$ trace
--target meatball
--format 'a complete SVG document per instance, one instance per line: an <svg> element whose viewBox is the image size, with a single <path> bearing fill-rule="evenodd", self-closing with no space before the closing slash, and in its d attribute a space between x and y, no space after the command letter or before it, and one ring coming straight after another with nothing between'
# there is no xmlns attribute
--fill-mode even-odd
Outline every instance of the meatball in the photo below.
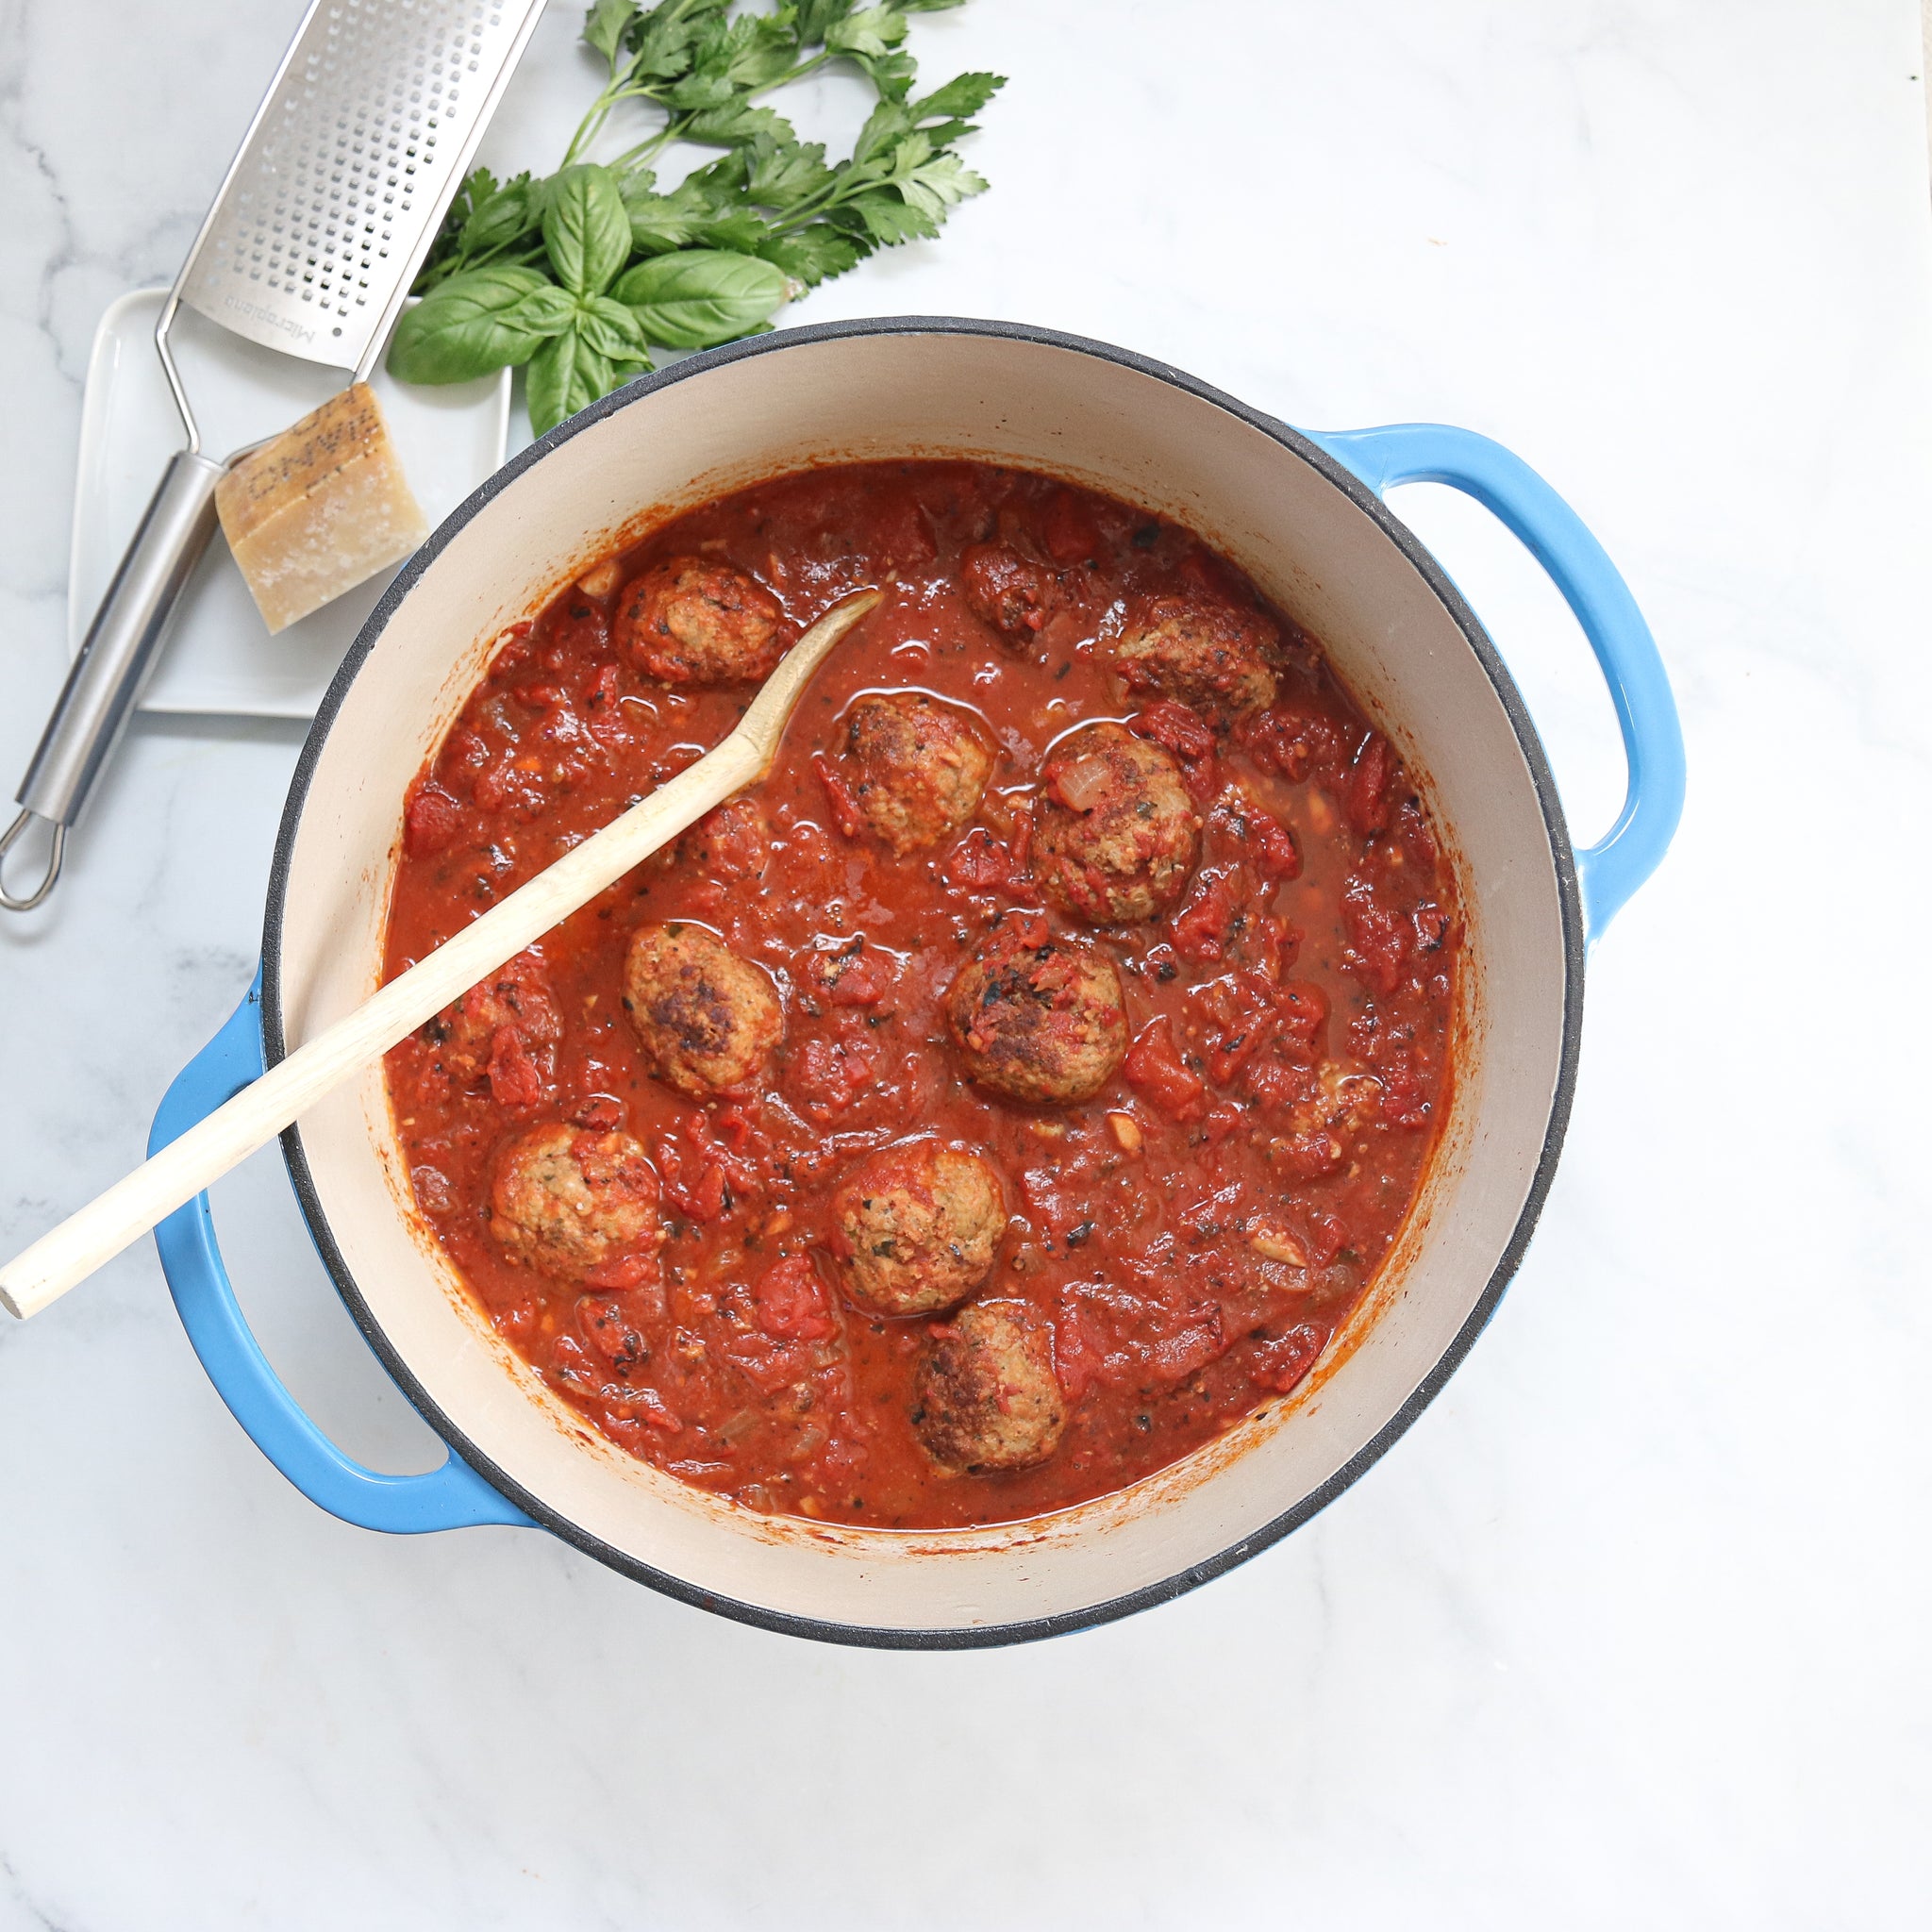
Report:
<svg viewBox="0 0 1932 1932"><path fill-rule="evenodd" d="M724 883L762 879L770 856L770 830L762 810L755 799L741 793L709 811L677 841L672 860L678 871L708 873Z"/></svg>
<svg viewBox="0 0 1932 1932"><path fill-rule="evenodd" d="M622 1132L588 1132L553 1122L521 1134L500 1153L492 1184L491 1233L513 1258L553 1276L613 1288L633 1287L647 1273L664 1236L658 1211L658 1181L639 1142Z"/></svg>
<svg viewBox="0 0 1932 1932"><path fill-rule="evenodd" d="M867 825L896 855L929 847L967 824L976 811L992 766L992 754L956 708L914 691L861 696L848 713L847 767L852 802Z"/></svg>
<svg viewBox="0 0 1932 1932"><path fill-rule="evenodd" d="M1047 896L1062 908L1096 924L1146 921L1165 911L1180 898L1199 854L1201 826L1178 763L1170 752L1113 723L1086 726L1062 741L1041 771L1042 789L1035 823L1033 870Z"/></svg>
<svg viewBox="0 0 1932 1932"><path fill-rule="evenodd" d="M941 1470L976 1474L1023 1468L1044 1460L1057 1448L1067 1421L1066 1404L1054 1371L1050 1331L1022 1304L993 1302L971 1305L940 1332L916 1374L912 1424L924 1450Z"/></svg>
<svg viewBox="0 0 1932 1932"><path fill-rule="evenodd" d="M757 1074L783 1035L783 1019L776 993L765 974L732 954L718 938L692 924L641 926L631 941L625 966L624 1004L651 1069L669 1085L698 1099L738 1087Z"/></svg>
<svg viewBox="0 0 1932 1932"><path fill-rule="evenodd" d="M997 1174L982 1157L923 1141L875 1151L849 1174L833 1194L831 1244L854 1300L889 1316L930 1313L951 1307L981 1285L991 1272L1008 1212Z"/></svg>
<svg viewBox="0 0 1932 1932"><path fill-rule="evenodd" d="M1279 649L1279 631L1265 615L1216 600L1161 596L1150 599L1127 624L1112 648L1121 676L1130 691L1157 692L1195 708L1211 717L1241 716L1267 706L1275 696L1276 681L1271 660Z"/></svg>
<svg viewBox="0 0 1932 1932"><path fill-rule="evenodd" d="M617 640L642 673L669 685L710 686L757 681L770 675L788 644L781 606L754 577L731 565L694 558L678 558L653 566L628 584L620 600L615 626Z"/></svg>
<svg viewBox="0 0 1932 1932"><path fill-rule="evenodd" d="M1014 1098L1033 1103L1074 1103L1092 1098L1119 1069L1128 1044L1121 981L1111 961L1052 937L1043 917L1010 912L957 975L945 1000L949 1030L973 1079Z"/></svg>
<svg viewBox="0 0 1932 1932"><path fill-rule="evenodd" d="M970 546L961 553L960 565L965 599L971 610L1010 644L1026 649L1058 606L1058 575L1006 542L981 542Z"/></svg>
<svg viewBox="0 0 1932 1932"><path fill-rule="evenodd" d="M555 1048L563 1034L562 1016L541 961L528 950L511 959L428 1024L425 1033L443 1066L458 1083L469 1084L488 1076L493 1100L511 1105L532 1105L549 1080Z"/></svg>

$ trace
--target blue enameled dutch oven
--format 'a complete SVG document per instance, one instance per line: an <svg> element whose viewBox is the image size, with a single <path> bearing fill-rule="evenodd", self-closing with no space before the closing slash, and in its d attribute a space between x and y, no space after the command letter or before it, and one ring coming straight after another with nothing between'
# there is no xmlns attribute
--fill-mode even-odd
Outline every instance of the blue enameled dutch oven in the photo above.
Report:
<svg viewBox="0 0 1932 1932"><path fill-rule="evenodd" d="M1305 434L1149 358L1034 327L958 320L891 319L790 330L694 358L628 387L550 433L473 495L398 576L340 670L302 754L279 832L257 987L166 1096L152 1139L160 1146L376 986L406 786L444 734L502 632L638 525L766 476L822 462L950 455L1047 471L1163 514L1214 542L1314 637L1426 785L1467 919L1453 1102L1421 1200L1356 1318L1294 1396L1131 1490L1031 1523L938 1533L855 1529L762 1516L675 1482L594 1433L494 1336L414 1213L378 1067L285 1136L287 1166L320 1253L374 1350L451 1451L436 1473L397 1478L362 1468L329 1442L293 1402L244 1325L219 1256L206 1197L173 1215L157 1238L192 1345L242 1427L306 1496L354 1524L399 1533L493 1524L542 1527L642 1583L735 1618L831 1641L897 1646L987 1645L1068 1631L1162 1601L1212 1577L1306 1522L1373 1463L1434 1396L1483 1328L1525 1248L1559 1153L1577 1059L1586 946L1661 858L1680 813L1684 761L1674 705L1655 645L1624 582L1574 514L1521 461L1483 437L1431 425ZM1547 570L1580 622L1614 697L1630 770L1624 808L1601 842L1574 853L1541 747L1513 683L1472 610L1380 497L1389 485L1424 478L1457 487L1500 516Z"/></svg>

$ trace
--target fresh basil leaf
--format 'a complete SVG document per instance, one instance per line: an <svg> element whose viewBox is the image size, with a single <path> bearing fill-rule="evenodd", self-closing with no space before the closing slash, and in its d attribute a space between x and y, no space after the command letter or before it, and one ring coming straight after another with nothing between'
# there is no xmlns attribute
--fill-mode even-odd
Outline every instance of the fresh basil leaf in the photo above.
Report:
<svg viewBox="0 0 1932 1932"><path fill-rule="evenodd" d="M582 39L615 67L625 35L637 15L638 9L633 0L594 0L587 14Z"/></svg>
<svg viewBox="0 0 1932 1932"><path fill-rule="evenodd" d="M457 274L437 287L402 316L391 339L386 365L398 379L416 383L441 384L470 380L528 360L550 332L518 312L546 289L560 293L536 270L510 266L488 266Z"/></svg>
<svg viewBox="0 0 1932 1932"><path fill-rule="evenodd" d="M594 163L579 163L551 178L542 216L543 240L558 283L578 297L604 294L631 253L630 221L615 180L608 169Z"/></svg>
<svg viewBox="0 0 1932 1932"><path fill-rule="evenodd" d="M592 297L579 308L575 325L578 337L597 354L612 363L650 361L645 335L636 311L608 296Z"/></svg>
<svg viewBox="0 0 1932 1932"><path fill-rule="evenodd" d="M613 297L635 310L649 341L673 348L700 348L729 341L769 321L789 296L787 274L772 262L734 252L690 249L651 258L630 269L612 289Z"/></svg>
<svg viewBox="0 0 1932 1932"><path fill-rule="evenodd" d="M530 360L526 375L526 405L533 431L541 435L585 408L616 386L616 373L609 359L597 354L574 328L549 339Z"/></svg>
<svg viewBox="0 0 1932 1932"><path fill-rule="evenodd" d="M500 315L502 324L546 339L572 325L578 309L577 299L546 280Z"/></svg>

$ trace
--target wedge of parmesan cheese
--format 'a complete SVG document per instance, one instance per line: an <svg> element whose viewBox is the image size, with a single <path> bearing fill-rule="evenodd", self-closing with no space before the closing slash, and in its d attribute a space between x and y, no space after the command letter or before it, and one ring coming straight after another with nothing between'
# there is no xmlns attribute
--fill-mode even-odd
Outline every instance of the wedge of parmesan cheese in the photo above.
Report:
<svg viewBox="0 0 1932 1932"><path fill-rule="evenodd" d="M427 535L427 524L408 482L375 394L366 384L355 384L281 434L239 460L217 484L216 508L228 545L273 635L414 551Z"/></svg>

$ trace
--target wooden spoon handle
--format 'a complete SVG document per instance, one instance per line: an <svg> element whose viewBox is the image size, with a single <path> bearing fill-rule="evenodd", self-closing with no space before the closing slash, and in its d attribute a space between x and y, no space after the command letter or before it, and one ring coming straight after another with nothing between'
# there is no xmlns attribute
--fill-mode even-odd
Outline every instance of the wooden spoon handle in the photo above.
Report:
<svg viewBox="0 0 1932 1932"><path fill-rule="evenodd" d="M732 733L712 751L575 847L339 1021L298 1048L205 1119L0 1269L0 1305L21 1319L38 1312L277 1135L308 1108L615 882L711 808L765 775L797 697L832 645L879 600L874 591L847 601L822 618L789 652Z"/></svg>

